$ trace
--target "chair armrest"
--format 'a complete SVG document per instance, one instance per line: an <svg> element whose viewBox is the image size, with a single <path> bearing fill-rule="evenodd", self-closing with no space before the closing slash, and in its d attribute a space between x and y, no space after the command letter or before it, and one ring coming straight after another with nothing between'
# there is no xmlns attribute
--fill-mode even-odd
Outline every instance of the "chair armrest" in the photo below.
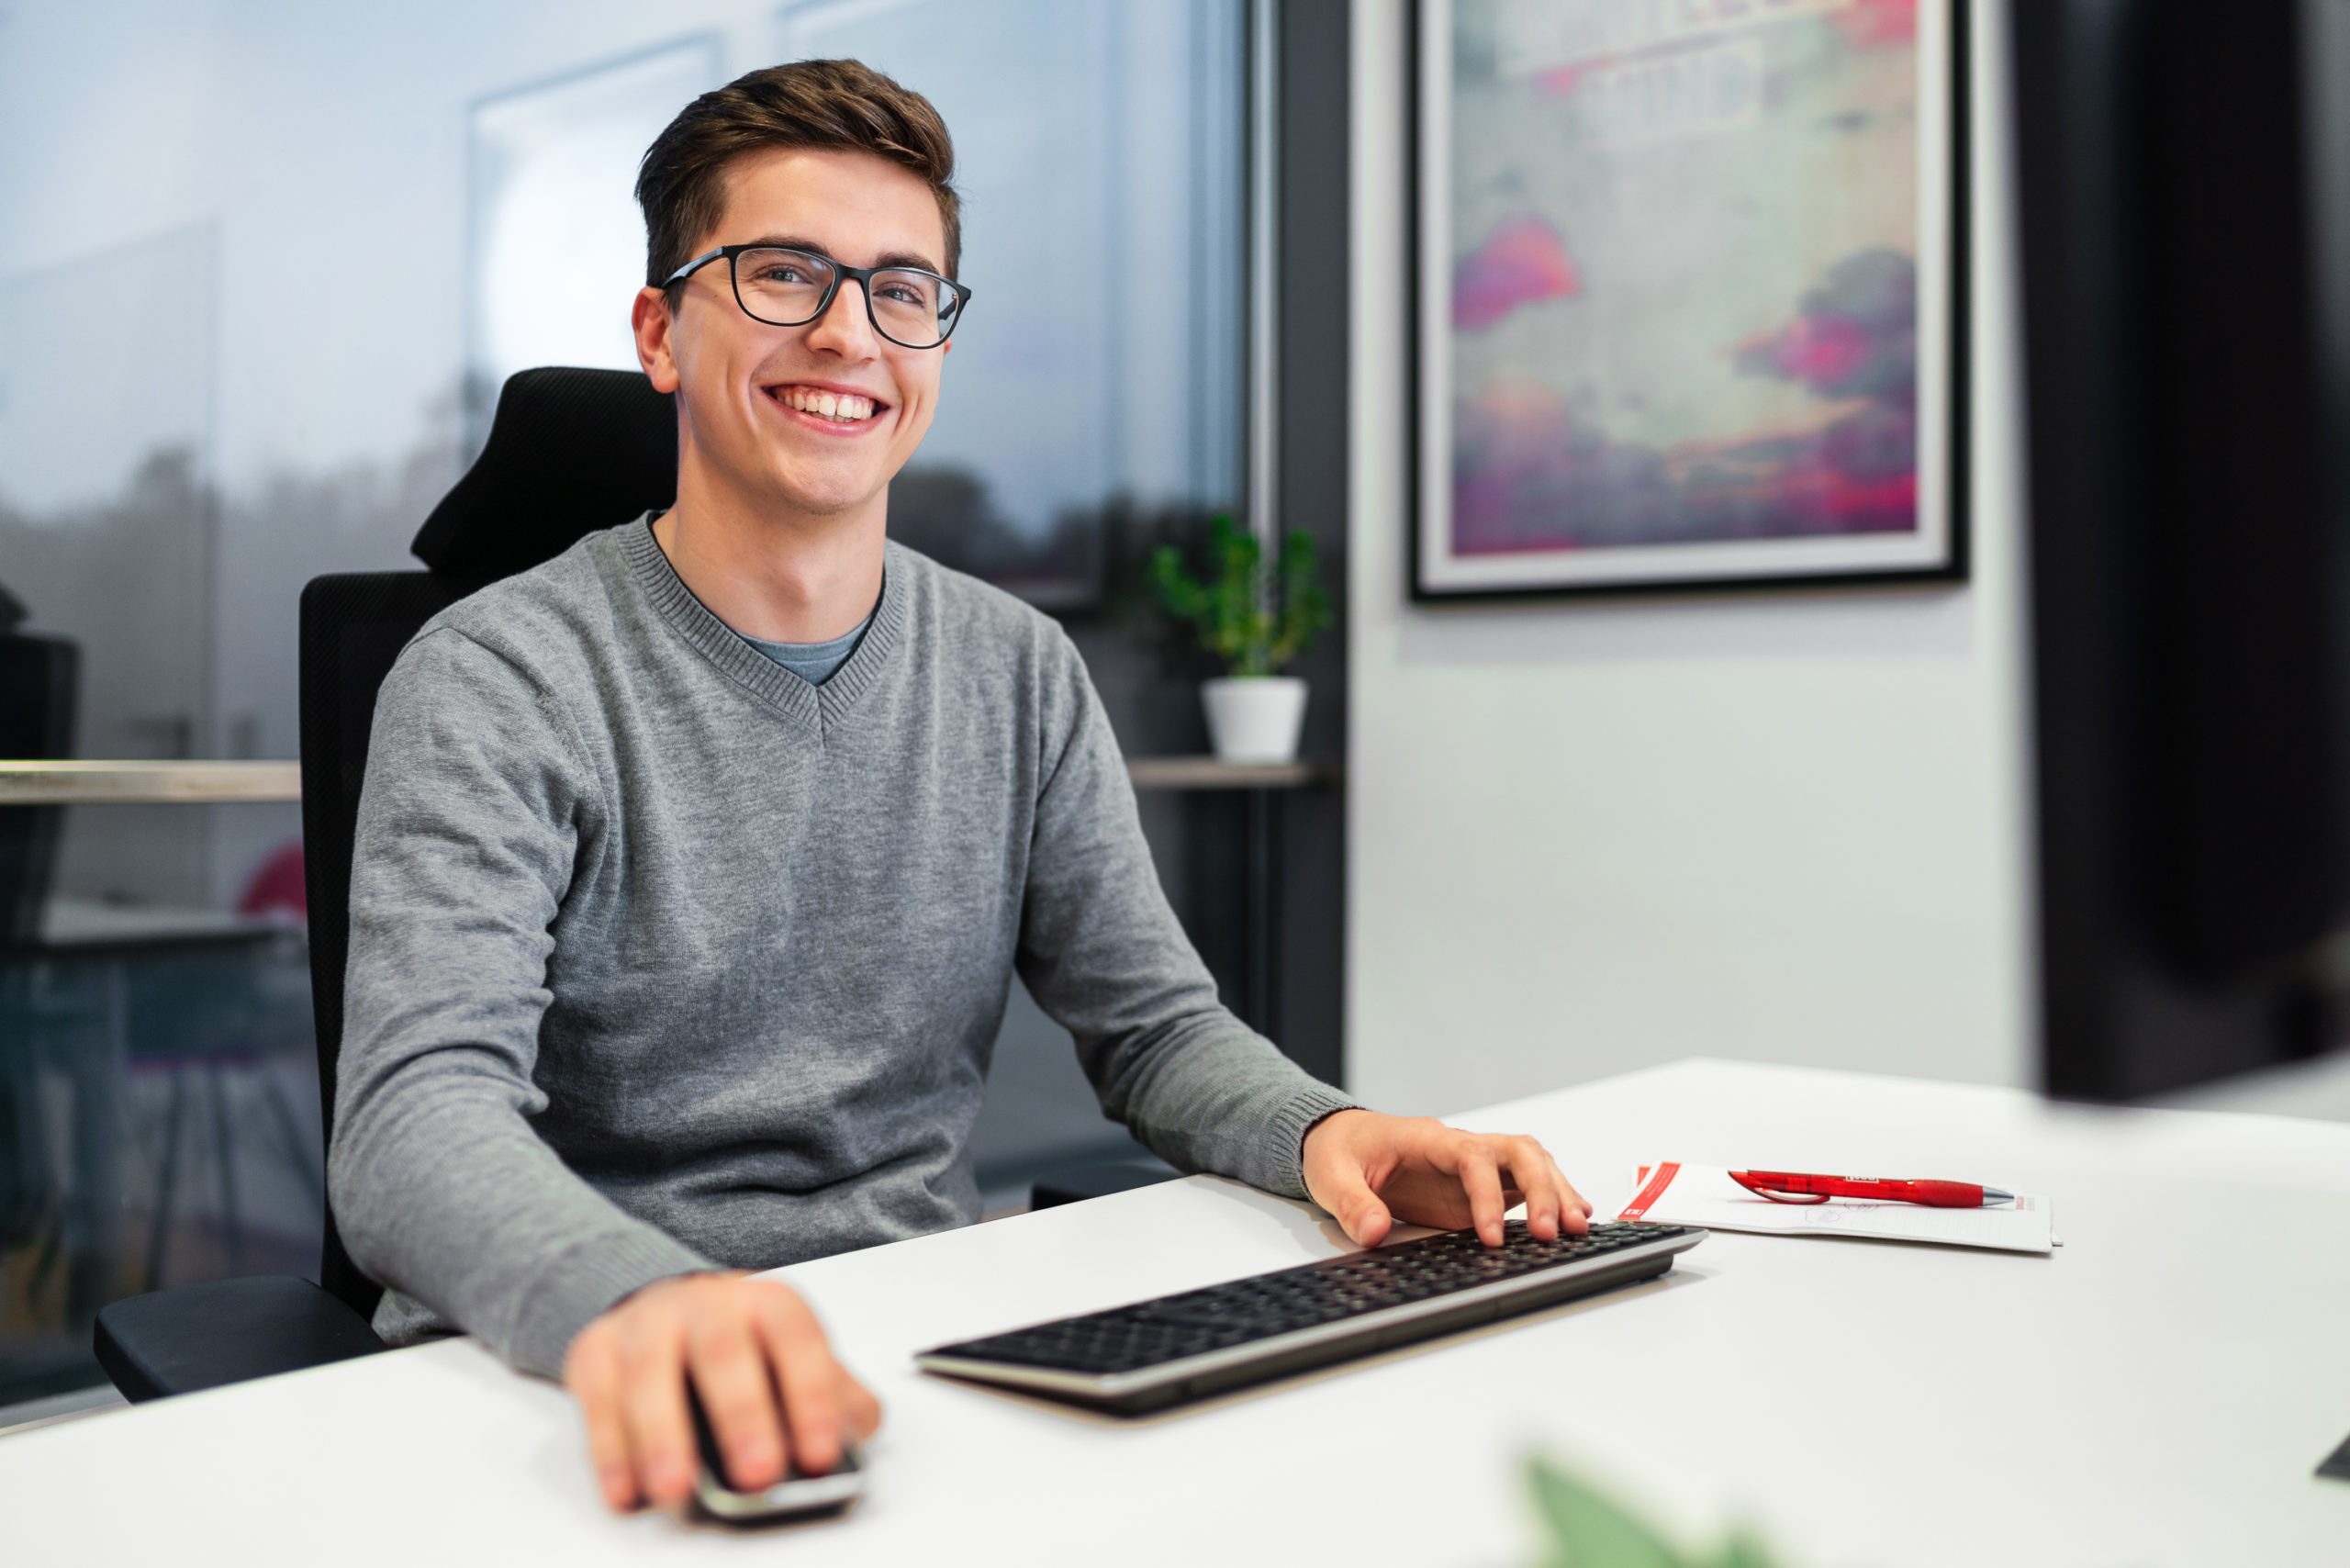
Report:
<svg viewBox="0 0 2350 1568"><path fill-rule="evenodd" d="M127 1298L100 1308L93 1334L97 1361L119 1392L133 1402L183 1394L382 1351L386 1348L352 1307L305 1279L271 1274L197 1284Z"/></svg>

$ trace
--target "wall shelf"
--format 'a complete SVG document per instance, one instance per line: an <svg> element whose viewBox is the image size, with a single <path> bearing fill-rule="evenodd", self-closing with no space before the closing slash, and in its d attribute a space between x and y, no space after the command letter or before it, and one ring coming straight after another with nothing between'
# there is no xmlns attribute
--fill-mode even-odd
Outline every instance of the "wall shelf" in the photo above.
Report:
<svg viewBox="0 0 2350 1568"><path fill-rule="evenodd" d="M1136 790L1297 789L1334 782L1337 770L1312 763L1254 764L1225 762L1211 756L1132 756L1126 762Z"/></svg>

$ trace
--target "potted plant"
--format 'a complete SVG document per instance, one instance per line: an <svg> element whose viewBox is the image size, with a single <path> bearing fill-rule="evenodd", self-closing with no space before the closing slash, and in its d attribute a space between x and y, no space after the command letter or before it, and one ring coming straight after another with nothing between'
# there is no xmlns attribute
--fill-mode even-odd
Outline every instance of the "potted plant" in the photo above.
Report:
<svg viewBox="0 0 2350 1568"><path fill-rule="evenodd" d="M1752 1529L1739 1527L1711 1549L1691 1552L1679 1546L1626 1500L1611 1495L1600 1485L1536 1454L1526 1461L1526 1474L1548 1538L1539 1568L1771 1568L1779 1561Z"/></svg>
<svg viewBox="0 0 2350 1568"><path fill-rule="evenodd" d="M1306 681L1275 673L1297 655L1329 621L1329 601L1318 584L1318 556L1311 536L1299 529L1283 539L1277 562L1266 562L1258 537L1237 527L1227 513L1212 519L1207 576L1194 577L1175 545L1161 546L1150 555L1149 572L1162 605L1171 615L1196 627L1202 646L1222 661L1228 674L1203 681L1201 692L1215 756L1229 762L1270 763L1294 760L1307 692Z"/></svg>

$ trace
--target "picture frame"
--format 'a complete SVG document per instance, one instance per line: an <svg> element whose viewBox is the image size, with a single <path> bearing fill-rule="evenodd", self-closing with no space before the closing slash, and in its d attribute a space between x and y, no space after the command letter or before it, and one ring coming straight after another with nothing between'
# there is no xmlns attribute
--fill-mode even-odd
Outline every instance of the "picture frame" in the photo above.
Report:
<svg viewBox="0 0 2350 1568"><path fill-rule="evenodd" d="M1768 0L1699 8L1610 6L1596 0L1416 0L1409 23L1410 598L1418 602L1956 585L1967 580L1968 0Z"/></svg>

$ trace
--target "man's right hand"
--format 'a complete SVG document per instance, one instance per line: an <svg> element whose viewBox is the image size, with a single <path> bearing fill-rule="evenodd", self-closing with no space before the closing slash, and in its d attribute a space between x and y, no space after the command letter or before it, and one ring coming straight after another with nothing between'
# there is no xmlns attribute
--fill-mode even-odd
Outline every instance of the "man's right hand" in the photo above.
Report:
<svg viewBox="0 0 2350 1568"><path fill-rule="evenodd" d="M632 1294L579 1331L566 1354L562 1379L580 1403L599 1487L614 1510L677 1505L690 1495L699 1461L686 1395L688 1376L709 1416L731 1481L738 1490L757 1490L779 1481L793 1460L803 1473L822 1473L839 1461L844 1435L867 1439L880 1423L880 1405L834 1357L813 1312L790 1287L740 1272L707 1272L661 1280Z"/></svg>

